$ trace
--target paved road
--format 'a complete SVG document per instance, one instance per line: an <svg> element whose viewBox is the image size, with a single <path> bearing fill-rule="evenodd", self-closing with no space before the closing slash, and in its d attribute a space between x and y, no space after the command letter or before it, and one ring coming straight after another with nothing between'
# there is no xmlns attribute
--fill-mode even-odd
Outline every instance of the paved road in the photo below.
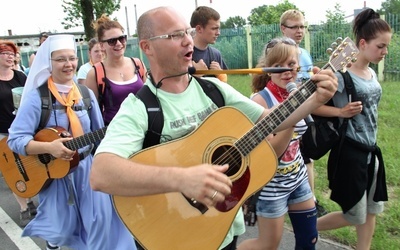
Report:
<svg viewBox="0 0 400 250"><path fill-rule="evenodd" d="M22 230L18 225L19 219L19 206L12 194L10 190L6 185L0 172L0 246L0 250L36 250L45 249L45 243L42 239L24 237L20 237ZM290 229L286 229L284 235L281 245L279 250L294 250L294 237ZM320 239L317 244L317 249L326 250L346 250L350 249L330 241L322 239ZM257 227L247 227L246 233L239 238L239 242L244 239L257 237ZM63 250L68 250L68 248L63 248ZM37 199L33 199L36 203Z"/></svg>

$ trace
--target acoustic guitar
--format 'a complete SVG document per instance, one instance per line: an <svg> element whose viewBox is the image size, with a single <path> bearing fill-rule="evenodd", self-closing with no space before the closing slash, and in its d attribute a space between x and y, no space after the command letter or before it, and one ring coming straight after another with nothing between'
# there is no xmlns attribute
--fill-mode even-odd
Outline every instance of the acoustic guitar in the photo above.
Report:
<svg viewBox="0 0 400 250"><path fill-rule="evenodd" d="M106 127L95 131L75 138L64 143L67 148L76 151L71 162L55 158L49 154L44 154L23 156L11 151L7 144L7 136L0 141L0 169L9 188L16 194L21 197L28 198L32 197L38 194L41 190L49 185L53 179L63 178L74 170L78 166L80 159L77 150L93 143L100 141L104 136L106 131ZM70 137L69 133L62 127L51 127L40 130L34 137L34 140L44 142L50 142L63 137Z"/></svg>
<svg viewBox="0 0 400 250"><path fill-rule="evenodd" d="M245 201L269 182L275 174L278 162L274 151L265 139L273 131L308 98L316 91L316 84L310 80L305 83L286 100L271 111L271 113L256 124L252 123L245 115L235 108L226 106L217 110L207 117L197 129L185 137L144 149L133 155L130 160L139 163L162 166L178 166L186 168L203 163L209 163L221 165L228 163L230 168L224 173L231 179L233 184L231 192L223 202L219 203L214 207L209 207L185 196L181 193L175 192L153 195L133 197L117 196L112 197L116 211L121 219L139 243L146 249L186 249L218 249L226 236L239 210ZM330 61L322 68L330 68L334 71L345 68L347 64L353 60L359 51L350 39L346 38L331 55ZM233 126L224 126L224 124L233 124Z"/></svg>

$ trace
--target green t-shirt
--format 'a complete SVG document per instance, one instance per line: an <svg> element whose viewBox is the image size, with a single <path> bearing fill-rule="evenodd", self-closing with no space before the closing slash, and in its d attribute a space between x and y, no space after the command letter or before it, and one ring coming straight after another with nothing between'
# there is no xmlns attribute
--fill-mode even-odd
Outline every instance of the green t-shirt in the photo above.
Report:
<svg viewBox="0 0 400 250"><path fill-rule="evenodd" d="M205 119L208 115L218 108L206 94L193 77L188 87L184 92L177 94L166 92L160 89L156 89L148 79L146 83L154 94L155 93L160 101L163 112L164 122L161 139L161 143L182 137L188 134L197 128ZM112 153L120 156L124 158L129 158L138 151L142 149L143 142L148 126L148 119L146 110L142 101L131 94L123 102L118 112L109 125L105 137L102 141L97 149L96 154L104 152ZM236 108L246 115L254 124L259 118L265 109L227 84L222 82L215 78L206 78L212 80L221 92L224 98L225 106L231 106ZM239 235L245 232L245 225L242 211L240 208L235 219L221 247L222 248L230 243L235 235ZM216 124L216 126L235 126L235 124Z"/></svg>

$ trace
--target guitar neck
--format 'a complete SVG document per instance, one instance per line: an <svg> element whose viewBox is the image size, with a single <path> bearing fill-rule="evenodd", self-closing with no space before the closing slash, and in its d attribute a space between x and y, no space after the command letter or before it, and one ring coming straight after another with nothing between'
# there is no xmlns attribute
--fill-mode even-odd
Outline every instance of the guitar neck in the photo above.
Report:
<svg viewBox="0 0 400 250"><path fill-rule="evenodd" d="M75 138L64 143L65 146L70 149L74 151L75 151L86 146L98 141L102 140L104 138L107 127L102 127L104 128L95 131Z"/></svg>
<svg viewBox="0 0 400 250"><path fill-rule="evenodd" d="M284 101L271 111L271 113L258 122L255 126L242 137L235 142L235 146L240 152L243 156L247 155L260 143L270 134L286 119L302 104L316 91L316 84L310 79L303 84L302 84L300 88L292 94ZM322 69L330 68L334 69L328 62Z"/></svg>

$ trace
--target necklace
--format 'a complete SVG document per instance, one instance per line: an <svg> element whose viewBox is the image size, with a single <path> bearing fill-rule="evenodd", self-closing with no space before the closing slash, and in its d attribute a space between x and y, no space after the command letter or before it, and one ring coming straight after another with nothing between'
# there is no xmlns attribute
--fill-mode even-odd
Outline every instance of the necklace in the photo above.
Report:
<svg viewBox="0 0 400 250"><path fill-rule="evenodd" d="M120 72L121 73L119 73L121 78L124 79L124 74Z"/></svg>

